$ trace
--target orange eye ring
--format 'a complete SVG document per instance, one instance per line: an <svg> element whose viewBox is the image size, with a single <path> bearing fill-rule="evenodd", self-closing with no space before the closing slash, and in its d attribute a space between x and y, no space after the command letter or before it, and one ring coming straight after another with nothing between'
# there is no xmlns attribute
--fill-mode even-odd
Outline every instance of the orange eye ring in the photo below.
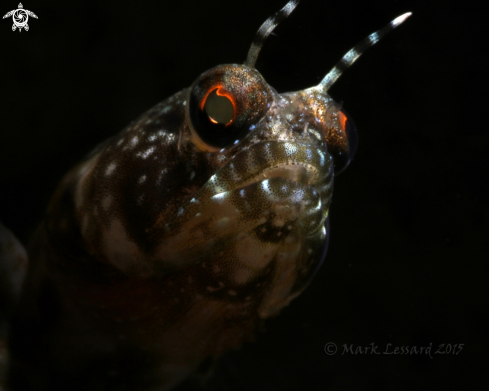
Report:
<svg viewBox="0 0 489 391"><path fill-rule="evenodd" d="M355 125L347 112L343 109L337 113L339 125L337 129L336 136L331 138L328 148L328 151L333 155L334 163L335 176L340 174L349 164L355 154L358 142L358 137Z"/></svg>
<svg viewBox="0 0 489 391"><path fill-rule="evenodd" d="M235 122L237 114L237 106L233 94L225 90L222 85L218 85L211 88L210 87L201 101L199 106L200 110L206 113L211 123L223 125L225 128ZM213 95L214 91L216 97L226 98L225 102L222 100L216 101Z"/></svg>
<svg viewBox="0 0 489 391"><path fill-rule="evenodd" d="M341 125L341 130L344 132L346 132L346 128L348 119L346 115L341 111L339 111L338 114L338 119Z"/></svg>

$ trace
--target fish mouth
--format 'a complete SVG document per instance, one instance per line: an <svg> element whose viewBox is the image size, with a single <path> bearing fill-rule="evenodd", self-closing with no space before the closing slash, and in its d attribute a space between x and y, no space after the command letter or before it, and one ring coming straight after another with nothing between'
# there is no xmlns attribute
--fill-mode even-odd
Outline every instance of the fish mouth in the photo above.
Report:
<svg viewBox="0 0 489 391"><path fill-rule="evenodd" d="M215 196L219 194L247 187L271 179L278 178L316 189L325 183L329 182L328 178L331 174L331 161L329 155L313 145L279 140L259 142L239 152L211 177L206 186L210 196Z"/></svg>
<svg viewBox="0 0 489 391"><path fill-rule="evenodd" d="M273 167L269 167L265 169L259 174L243 183L241 187L245 187L272 178L281 178L308 186L312 186L317 183L319 175L318 170L312 165L305 163L292 161L287 163L277 165Z"/></svg>

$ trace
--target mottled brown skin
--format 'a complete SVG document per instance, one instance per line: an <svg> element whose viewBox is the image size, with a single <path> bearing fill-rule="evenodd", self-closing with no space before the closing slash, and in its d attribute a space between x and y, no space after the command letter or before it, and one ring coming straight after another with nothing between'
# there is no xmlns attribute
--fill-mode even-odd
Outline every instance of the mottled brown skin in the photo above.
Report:
<svg viewBox="0 0 489 391"><path fill-rule="evenodd" d="M154 107L120 133L99 146L65 176L52 199L45 219L38 228L28 252L29 264L24 283L26 256L11 233L0 226L0 271L4 271L5 291L1 296L14 311L13 321L8 311L0 311L0 355L10 358L10 391L169 390L195 372L203 372L217 357L251 339L261 322L275 315L304 289L318 267L318 255L325 256L327 234L325 225L331 200L334 176L348 165L356 144L354 127L326 91L361 54L412 14L403 14L350 49L317 86L293 93L279 94L269 86L254 66L263 42L277 24L291 13L300 0L291 0L260 27L243 65L222 65L206 71L190 86ZM0 388L4 388L5 363L0 362Z"/></svg>
<svg viewBox="0 0 489 391"><path fill-rule="evenodd" d="M324 92L313 89L280 95L270 88L257 71L242 65L226 65L207 72L189 89L183 90L154 107L116 136L103 143L63 179L52 200L45 220L40 226L29 251L31 265L12 331L12 385L14 390L164 390L176 385L207 362L251 339L261 321L276 314L304 289L315 260L315 255L326 236L324 225L332 195L333 163L328 148L329 136L345 135L338 118L339 106ZM240 120L232 123L246 130L238 142L219 149L202 140L189 112L189 100L204 100L209 77L216 79L214 72L218 72L234 95Z"/></svg>

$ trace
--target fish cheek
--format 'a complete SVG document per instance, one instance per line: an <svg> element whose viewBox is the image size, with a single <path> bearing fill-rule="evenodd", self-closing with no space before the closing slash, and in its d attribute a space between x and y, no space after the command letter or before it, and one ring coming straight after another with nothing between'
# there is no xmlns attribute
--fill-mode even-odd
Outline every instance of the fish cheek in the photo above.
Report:
<svg viewBox="0 0 489 391"><path fill-rule="evenodd" d="M277 314L294 296L293 287L306 276L312 264L313 254L324 238L322 229L304 223L311 218L302 214L302 202L308 203L318 195L311 191L307 192L304 185L288 181L282 178L271 178L266 186L261 182L226 193L218 198L219 202L212 207L207 204L205 213L200 216L204 221L199 228L202 232L214 230L212 246L197 263L204 269L214 270L215 275L206 275L204 280L213 282L204 288L207 294L218 295L223 299L237 300L247 298L257 305L256 309L260 317L265 318ZM219 234L216 230L216 222L230 217L219 215L219 211L234 209L233 221ZM194 246L194 258L203 253L198 244ZM263 188L283 190L267 193ZM316 218L320 220L323 213L320 209ZM287 195L283 189L286 181L288 185ZM310 227L305 237L304 225ZM181 238L181 243L189 243L186 238ZM204 275L196 275L195 279L200 280ZM186 229L182 232L192 232L192 229ZM190 234L193 238L195 243L196 234ZM304 199L298 199L300 194Z"/></svg>

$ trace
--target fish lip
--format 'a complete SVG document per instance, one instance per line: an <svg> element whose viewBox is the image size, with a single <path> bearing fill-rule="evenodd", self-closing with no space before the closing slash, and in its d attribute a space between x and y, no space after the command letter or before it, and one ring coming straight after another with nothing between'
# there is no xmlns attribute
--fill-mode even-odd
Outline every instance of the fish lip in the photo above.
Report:
<svg viewBox="0 0 489 391"><path fill-rule="evenodd" d="M280 178L306 186L314 189L325 179L328 174L330 164L327 152L322 151L320 147L311 143L300 142L288 140L264 140L253 144L239 152L226 162L210 180L213 195L246 187L273 178Z"/></svg>
<svg viewBox="0 0 489 391"><path fill-rule="evenodd" d="M243 183L240 187L246 187L256 183L258 183L271 178L280 178L311 187L317 183L319 175L317 170L312 165L297 161L292 161L276 165L271 167L267 167L258 174Z"/></svg>

